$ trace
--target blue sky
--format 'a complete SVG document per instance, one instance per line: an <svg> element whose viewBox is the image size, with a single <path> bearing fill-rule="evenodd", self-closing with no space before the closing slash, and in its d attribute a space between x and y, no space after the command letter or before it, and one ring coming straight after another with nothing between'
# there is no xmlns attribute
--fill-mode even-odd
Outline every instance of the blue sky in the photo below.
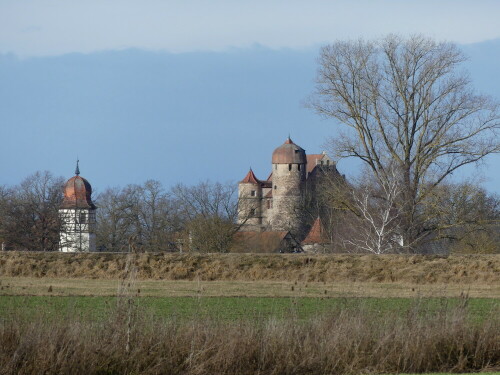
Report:
<svg viewBox="0 0 500 375"><path fill-rule="evenodd" d="M301 104L312 91L319 45L340 39L380 37L388 33L421 33L439 39L459 43L469 57L467 67L478 90L500 98L499 60L500 56L500 2L494 1L199 1L18 1L0 0L0 184L16 184L35 170L46 170L70 178L76 157L80 157L82 175L90 180L97 191L155 178L167 186L180 182L191 184L202 180L235 181L242 178L251 165L261 179L268 175L272 150L283 142L288 134L309 153L320 152L327 136L335 136L337 129L332 121L323 120ZM482 169L468 168L459 177L482 178L488 190L500 192L499 157L491 157ZM342 173L353 174L358 169L355 163L342 162L338 165Z"/></svg>

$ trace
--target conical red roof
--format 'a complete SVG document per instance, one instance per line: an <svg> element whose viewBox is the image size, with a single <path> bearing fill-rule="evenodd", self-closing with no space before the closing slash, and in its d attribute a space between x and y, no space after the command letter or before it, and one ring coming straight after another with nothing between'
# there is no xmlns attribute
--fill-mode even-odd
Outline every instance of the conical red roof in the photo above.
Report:
<svg viewBox="0 0 500 375"><path fill-rule="evenodd" d="M327 239L325 237L322 226L321 219L318 217L315 221L308 234L304 240L303 239L302 244L321 244L327 243L331 242Z"/></svg>
<svg viewBox="0 0 500 375"><path fill-rule="evenodd" d="M260 182L256 177L251 168L250 169L249 171L243 180L241 180L241 183L248 183L257 184Z"/></svg>

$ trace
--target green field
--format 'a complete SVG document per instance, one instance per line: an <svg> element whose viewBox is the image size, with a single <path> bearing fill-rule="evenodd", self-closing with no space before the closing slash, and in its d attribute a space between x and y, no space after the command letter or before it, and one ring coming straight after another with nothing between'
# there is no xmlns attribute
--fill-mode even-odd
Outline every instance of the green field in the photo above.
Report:
<svg viewBox="0 0 500 375"><path fill-rule="evenodd" d="M480 321L497 309L499 309L500 303L499 299L479 298L471 298L466 300L462 298L321 298L302 297L296 298L281 297L277 298L247 297L132 297L132 303L142 314L161 319L189 319L200 317L219 320L255 319L272 317L283 318L293 316L303 320L319 314L335 314L342 310L365 310L383 315L389 313L404 314L417 310L421 313L434 314L465 304L471 318ZM116 308L119 301L118 297L102 296L89 297L85 296L52 297L48 296L0 296L0 316L4 319L14 316L30 318L41 314L46 318L62 319L71 317L94 320L108 317Z"/></svg>

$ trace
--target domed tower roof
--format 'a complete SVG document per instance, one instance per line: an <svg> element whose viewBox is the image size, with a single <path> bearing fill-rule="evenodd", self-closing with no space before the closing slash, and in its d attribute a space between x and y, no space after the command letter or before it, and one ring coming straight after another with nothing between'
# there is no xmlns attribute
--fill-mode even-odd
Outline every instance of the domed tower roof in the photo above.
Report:
<svg viewBox="0 0 500 375"><path fill-rule="evenodd" d="M284 144L274 150L272 157L272 164L306 164L307 161L306 158L305 150L296 144L288 137Z"/></svg>
<svg viewBox="0 0 500 375"><path fill-rule="evenodd" d="M77 162L77 166L75 172L75 176L69 179L66 183L64 187L64 198L60 208L66 209L79 208L95 209L96 208L91 199L92 189L90 183L85 179L79 176L80 172L79 170L78 161Z"/></svg>

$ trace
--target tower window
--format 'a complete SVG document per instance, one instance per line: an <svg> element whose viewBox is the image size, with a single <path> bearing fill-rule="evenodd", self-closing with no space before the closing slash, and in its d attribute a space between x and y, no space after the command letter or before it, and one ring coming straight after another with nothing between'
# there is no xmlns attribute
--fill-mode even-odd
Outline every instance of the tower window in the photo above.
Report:
<svg viewBox="0 0 500 375"><path fill-rule="evenodd" d="M298 171L302 170L301 169L301 165L299 163L298 165Z"/></svg>
<svg viewBox="0 0 500 375"><path fill-rule="evenodd" d="M85 224L87 222L87 218L85 213L80 213L79 218L79 223L81 224Z"/></svg>
<svg viewBox="0 0 500 375"><path fill-rule="evenodd" d="M292 168L292 164L289 164L288 167L288 168L290 172Z"/></svg>
<svg viewBox="0 0 500 375"><path fill-rule="evenodd" d="M279 169L278 168L278 165L276 163L275 165L275 170Z"/></svg>
<svg viewBox="0 0 500 375"><path fill-rule="evenodd" d="M278 186L274 185L274 190L278 189L277 188L277 187Z"/></svg>
<svg viewBox="0 0 500 375"><path fill-rule="evenodd" d="M256 191L254 190L251 191L251 195L252 197L256 196Z"/></svg>

